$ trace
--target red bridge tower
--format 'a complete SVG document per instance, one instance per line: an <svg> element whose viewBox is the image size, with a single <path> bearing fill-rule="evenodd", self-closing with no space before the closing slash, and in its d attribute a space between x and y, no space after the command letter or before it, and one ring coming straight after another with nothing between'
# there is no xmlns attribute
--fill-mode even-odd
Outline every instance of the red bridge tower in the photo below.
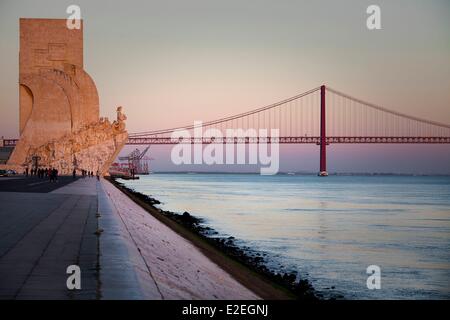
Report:
<svg viewBox="0 0 450 320"><path fill-rule="evenodd" d="M328 174L326 168L326 143L327 145L326 138L326 103L325 99L326 93L326 88L323 84L320 88L321 101L320 122L320 167L319 176L327 176Z"/></svg>

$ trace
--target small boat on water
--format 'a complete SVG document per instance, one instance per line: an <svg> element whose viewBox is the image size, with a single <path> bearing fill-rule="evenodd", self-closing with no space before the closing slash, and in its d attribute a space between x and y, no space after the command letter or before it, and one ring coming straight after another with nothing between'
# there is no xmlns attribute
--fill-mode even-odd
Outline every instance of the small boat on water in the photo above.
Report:
<svg viewBox="0 0 450 320"><path fill-rule="evenodd" d="M126 180L135 180L139 179L139 176L130 174L130 172L126 171L115 170L110 168L109 173L109 174L111 177L120 178Z"/></svg>
<svg viewBox="0 0 450 320"><path fill-rule="evenodd" d="M125 180L136 180L140 179L139 176L128 176L124 175L124 176L119 177Z"/></svg>

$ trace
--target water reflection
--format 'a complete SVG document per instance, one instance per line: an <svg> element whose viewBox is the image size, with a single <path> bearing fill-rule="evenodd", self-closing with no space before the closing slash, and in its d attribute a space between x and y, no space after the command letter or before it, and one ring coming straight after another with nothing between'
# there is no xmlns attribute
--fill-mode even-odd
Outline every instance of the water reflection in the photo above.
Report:
<svg viewBox="0 0 450 320"><path fill-rule="evenodd" d="M138 191L146 193L160 200L164 209L180 212L187 211L206 219L207 223L222 234L231 235L242 240L242 244L269 253L269 265L280 270L294 270L303 275L307 274L317 289L325 291L333 286L347 298L450 298L450 177L376 177L343 177L331 176L326 179L310 176L295 176L289 175L265 176L242 174L154 174L149 176L141 176L140 180L124 182ZM372 264L380 265L382 273L382 290L368 290L366 286L366 267Z"/></svg>

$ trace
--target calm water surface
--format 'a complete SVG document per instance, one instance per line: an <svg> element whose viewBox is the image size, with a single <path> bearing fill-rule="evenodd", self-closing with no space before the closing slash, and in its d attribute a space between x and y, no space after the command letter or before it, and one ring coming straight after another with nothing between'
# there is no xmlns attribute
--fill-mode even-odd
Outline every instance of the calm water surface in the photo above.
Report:
<svg viewBox="0 0 450 320"><path fill-rule="evenodd" d="M386 299L450 299L450 177L376 176L331 176L324 178L313 176L291 175L264 176L248 174L181 174L153 174L134 181L120 181L136 190L149 195L161 201L160 208L181 213L187 211L196 216L204 218L206 223L225 236L235 236L238 240L237 244L267 253L268 266L277 271L297 271L299 275L310 280L314 287L326 296L340 294L349 299L381 298ZM381 269L381 290L368 290L366 286L366 268L370 265L378 265Z"/></svg>

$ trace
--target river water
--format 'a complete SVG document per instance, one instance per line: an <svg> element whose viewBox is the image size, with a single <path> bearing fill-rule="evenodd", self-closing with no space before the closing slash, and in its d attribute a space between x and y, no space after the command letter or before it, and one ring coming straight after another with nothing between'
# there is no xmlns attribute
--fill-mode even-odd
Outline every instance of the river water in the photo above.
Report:
<svg viewBox="0 0 450 320"><path fill-rule="evenodd" d="M326 178L304 175L287 175L263 176L256 174L201 174L167 173L141 176L139 180L121 182L134 189L160 200L162 209L181 213L187 211L193 215L205 219L205 224L217 230L221 235L236 237L238 245L247 246L266 254L267 266L278 272L296 271L300 276L309 280L317 291L327 296L341 295L347 299L450 299L450 177L412 176L330 176ZM381 288L372 290L367 289L366 281L369 276L366 269L371 265L379 266L381 271Z"/></svg>

